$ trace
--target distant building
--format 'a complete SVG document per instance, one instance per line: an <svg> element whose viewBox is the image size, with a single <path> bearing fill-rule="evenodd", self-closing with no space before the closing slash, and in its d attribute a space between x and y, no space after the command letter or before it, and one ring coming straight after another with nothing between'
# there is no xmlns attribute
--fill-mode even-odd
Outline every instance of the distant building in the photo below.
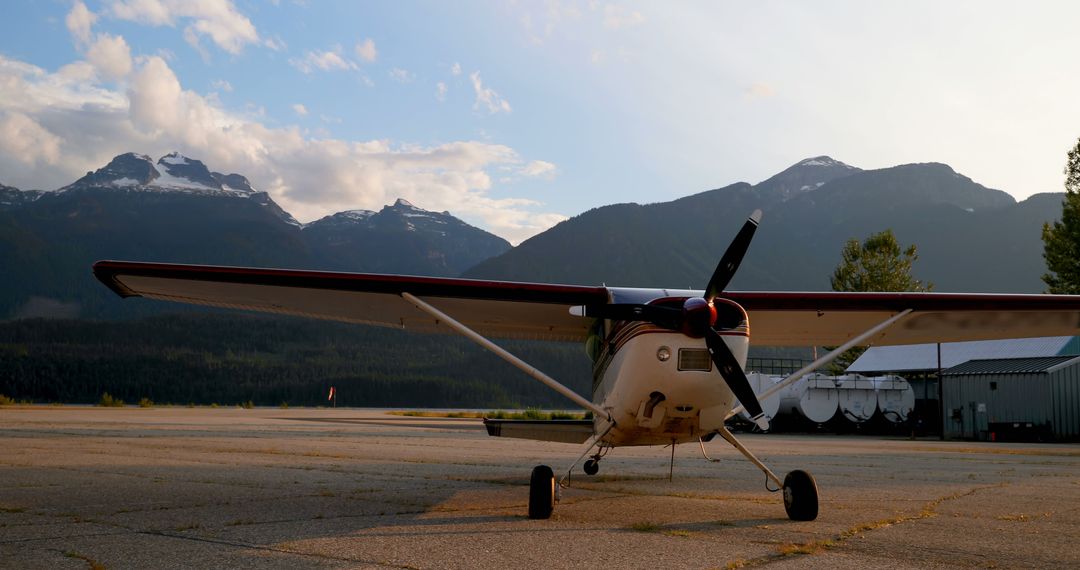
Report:
<svg viewBox="0 0 1080 570"><path fill-rule="evenodd" d="M997 441L1080 441L1080 356L1050 356L1044 357L972 360L944 371L945 437Z"/></svg>
<svg viewBox="0 0 1080 570"><path fill-rule="evenodd" d="M947 369L971 360L997 359L1073 355L1080 355L1080 337L1059 337L942 343L940 369ZM923 372L935 373L939 370L938 353L938 343L896 346L870 347L845 371L869 376L886 373Z"/></svg>
<svg viewBox="0 0 1080 570"><path fill-rule="evenodd" d="M903 376L911 383L916 399L915 416L921 419L928 430L945 431L946 437L982 439L996 438L1013 439L1080 439L1076 425L1076 415L1054 416L1041 407L1053 396L1056 406L1075 414L1080 410L1080 384L1064 382L1061 393L1042 387L1059 381L1044 381L1053 373L1055 379L1066 372L1054 367L1073 360L1080 355L1080 337L1047 337L1042 338L876 347L869 348L845 372L872 376L893 373ZM1011 407L1006 409L997 404L1005 387L1024 393L1017 383L1029 382L1033 396L1025 401L1026 411ZM995 424L1019 423L1015 429L992 431L988 428L992 418ZM939 370L944 372L944 406L939 401ZM1019 373L1023 366L1043 366L1044 369ZM995 412L978 412L980 403ZM1050 431L1040 434L1033 433L1048 426ZM991 391L989 382L996 382L997 389ZM982 393L978 385L993 393ZM1065 367L1071 371L1078 362ZM955 389L949 385L954 382L960 383ZM973 402L975 412L968 409ZM969 363L974 368L962 368Z"/></svg>

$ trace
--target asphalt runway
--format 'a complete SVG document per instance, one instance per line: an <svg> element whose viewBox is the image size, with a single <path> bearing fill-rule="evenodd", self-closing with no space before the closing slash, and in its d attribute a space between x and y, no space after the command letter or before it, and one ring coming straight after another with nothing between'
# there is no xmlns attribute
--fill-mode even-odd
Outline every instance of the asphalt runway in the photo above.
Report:
<svg viewBox="0 0 1080 570"><path fill-rule="evenodd" d="M579 454L578 446L487 437L477 421L389 416L382 411L346 409L124 408L0 407L0 566L7 568L571 568L795 568L1080 567L1080 445L993 444L837 436L745 435L742 441L778 473L801 467L815 474L822 494L821 516L814 522L791 522L785 517L780 494L765 491L763 475L718 437L706 448L720 463L706 463L695 445L677 447L674 480L668 482L668 448L619 448L606 456L597 477L575 476L550 521L532 521L525 516L530 468L540 462L561 470Z"/></svg>

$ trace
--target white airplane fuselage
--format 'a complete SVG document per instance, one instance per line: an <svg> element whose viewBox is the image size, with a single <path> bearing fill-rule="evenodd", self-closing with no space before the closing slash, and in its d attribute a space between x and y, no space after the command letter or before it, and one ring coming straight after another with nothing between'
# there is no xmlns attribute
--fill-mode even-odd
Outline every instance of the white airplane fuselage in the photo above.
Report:
<svg viewBox="0 0 1080 570"><path fill-rule="evenodd" d="M596 361L593 400L609 412L616 425L603 439L604 443L614 446L651 445L692 442L722 426L724 418L737 400L710 358L705 341L647 323L619 323L612 324L602 352ZM749 341L748 326L722 333L723 339L741 366L745 368ZM600 432L608 427L605 420L597 419L594 427Z"/></svg>

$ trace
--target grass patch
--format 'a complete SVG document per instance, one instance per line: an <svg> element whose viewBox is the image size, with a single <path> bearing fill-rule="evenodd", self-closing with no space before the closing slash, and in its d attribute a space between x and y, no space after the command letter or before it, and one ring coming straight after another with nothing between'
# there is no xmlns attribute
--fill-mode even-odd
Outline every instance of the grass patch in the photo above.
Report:
<svg viewBox="0 0 1080 570"><path fill-rule="evenodd" d="M834 542L830 540L824 540L798 544L792 543L784 544L778 547L778 553L782 556L807 555L820 553L826 549L835 546Z"/></svg>
<svg viewBox="0 0 1080 570"><path fill-rule="evenodd" d="M514 420L576 420L587 419L588 415L585 413L568 411L544 411L537 408L528 408L523 411L514 411L496 410L483 412L461 411L448 412L444 411L415 410L403 411L390 411L389 414L410 417L455 418Z"/></svg>
<svg viewBox="0 0 1080 570"><path fill-rule="evenodd" d="M4 406L13 405L16 403L15 400L5 395L0 394L0 406Z"/></svg>
<svg viewBox="0 0 1080 570"><path fill-rule="evenodd" d="M255 524L255 521L251 519L237 519L226 523L225 526L239 526L250 525Z"/></svg>
<svg viewBox="0 0 1080 570"><path fill-rule="evenodd" d="M1024 514L1016 514L1014 515L1002 515L995 517L998 520L1004 521L1025 522L1032 520L1031 516Z"/></svg>
<svg viewBox="0 0 1080 570"><path fill-rule="evenodd" d="M26 508L22 507L0 507L0 513L10 513L8 514L22 513L26 512Z"/></svg>
<svg viewBox="0 0 1080 570"><path fill-rule="evenodd" d="M123 407L125 404L122 399L116 398L107 392L104 392L96 406L103 407Z"/></svg>
<svg viewBox="0 0 1080 570"><path fill-rule="evenodd" d="M687 530L683 529L662 530L662 534L669 536L676 537L682 537L686 538L691 536L691 532Z"/></svg>
<svg viewBox="0 0 1080 570"><path fill-rule="evenodd" d="M106 570L106 566L90 557L74 551L67 551L63 553L65 557L82 560L87 563L89 568L92 570Z"/></svg>
<svg viewBox="0 0 1080 570"><path fill-rule="evenodd" d="M646 521L632 523L628 528L629 529L638 532L657 532L660 530L661 526L657 523Z"/></svg>
<svg viewBox="0 0 1080 570"><path fill-rule="evenodd" d="M142 408L150 408L154 407L154 403L150 398L144 397L140 399L138 405Z"/></svg>

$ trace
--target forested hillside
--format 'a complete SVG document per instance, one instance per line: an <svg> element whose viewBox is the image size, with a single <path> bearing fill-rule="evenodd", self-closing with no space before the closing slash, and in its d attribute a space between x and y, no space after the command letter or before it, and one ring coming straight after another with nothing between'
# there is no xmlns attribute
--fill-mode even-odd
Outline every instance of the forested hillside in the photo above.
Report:
<svg viewBox="0 0 1080 570"><path fill-rule="evenodd" d="M127 322L29 319L0 323L0 393L19 401L95 403L105 391L132 404L146 397L158 403L235 404L251 400L257 405L325 405L329 386L337 388L339 406L396 406L514 408L527 406L568 407L571 403L510 365L464 339L455 336L419 335L397 330L289 318L228 314L160 315ZM509 341L502 344L584 395L591 385L589 361L579 344Z"/></svg>

